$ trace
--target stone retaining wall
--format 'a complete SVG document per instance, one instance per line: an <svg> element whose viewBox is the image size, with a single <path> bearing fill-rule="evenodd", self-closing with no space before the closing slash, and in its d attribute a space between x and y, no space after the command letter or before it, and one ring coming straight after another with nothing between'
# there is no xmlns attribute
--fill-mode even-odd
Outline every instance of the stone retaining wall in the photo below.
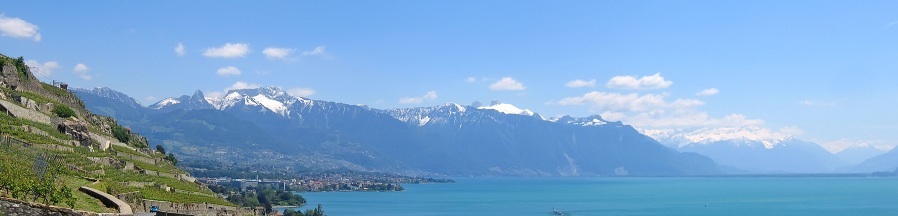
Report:
<svg viewBox="0 0 898 216"><path fill-rule="evenodd" d="M79 211L70 209L31 203L9 198L0 197L0 212L6 216L25 216L40 215L63 216L98 216L101 214L89 212Z"/></svg>
<svg viewBox="0 0 898 216"><path fill-rule="evenodd" d="M160 211L173 213L202 216L203 215L262 215L253 209L239 208L231 206L224 206L212 204L182 204L163 201L151 200L144 199L141 203L131 203L135 210L139 212L141 211L148 212L151 206L157 206Z"/></svg>

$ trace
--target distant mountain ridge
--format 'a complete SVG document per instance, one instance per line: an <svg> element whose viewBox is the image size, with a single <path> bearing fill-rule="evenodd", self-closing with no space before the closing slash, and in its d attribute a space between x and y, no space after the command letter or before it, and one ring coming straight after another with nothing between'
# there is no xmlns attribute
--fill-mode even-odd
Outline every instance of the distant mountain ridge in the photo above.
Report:
<svg viewBox="0 0 898 216"><path fill-rule="evenodd" d="M336 164L346 168L397 171L410 170L453 175L508 175L531 176L572 175L695 175L720 173L716 164L708 158L696 154L676 152L641 134L631 127L618 122L608 122L597 116L582 118L545 118L531 111L499 102L486 106L466 106L452 103L431 107L382 110L361 106L295 97L276 87L231 90L221 98L207 98L199 90L190 96L168 98L148 107L136 107L132 111L145 114L123 116L133 129L186 156L207 159L233 158L234 151L257 155L244 158L246 162L260 161L260 157L283 157L299 168L324 167ZM121 99L99 100L102 96L80 89L77 94L93 94L98 100L85 102L90 109L122 111ZM224 152L217 155L207 152Z"/></svg>
<svg viewBox="0 0 898 216"><path fill-rule="evenodd" d="M731 127L691 130L644 130L643 132L670 147L675 148L682 152L693 152L708 156L722 165L733 167L749 173L827 173L840 171L844 167L850 165L815 143L805 141L786 135L755 126Z"/></svg>

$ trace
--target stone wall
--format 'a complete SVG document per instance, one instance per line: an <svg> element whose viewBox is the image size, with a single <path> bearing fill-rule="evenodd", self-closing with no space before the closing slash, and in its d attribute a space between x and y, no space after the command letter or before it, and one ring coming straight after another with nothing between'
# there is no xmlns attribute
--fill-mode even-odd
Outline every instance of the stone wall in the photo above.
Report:
<svg viewBox="0 0 898 216"><path fill-rule="evenodd" d="M138 203L130 203L136 212L148 212L152 206L157 206L160 211L166 212L200 216L205 215L262 215L253 209L241 208L229 206L224 206L212 204L182 204L163 201L149 200L145 199Z"/></svg>
<svg viewBox="0 0 898 216"><path fill-rule="evenodd" d="M29 203L14 199L2 197L0 197L0 212L6 216L25 216L40 215L63 216L99 216L100 214L90 212L78 211L70 209L38 204Z"/></svg>
<svg viewBox="0 0 898 216"><path fill-rule="evenodd" d="M0 105L2 105L4 109L14 116L18 118L22 118L50 125L54 125L51 117L43 113L33 110L22 107L17 104L8 101L0 100Z"/></svg>

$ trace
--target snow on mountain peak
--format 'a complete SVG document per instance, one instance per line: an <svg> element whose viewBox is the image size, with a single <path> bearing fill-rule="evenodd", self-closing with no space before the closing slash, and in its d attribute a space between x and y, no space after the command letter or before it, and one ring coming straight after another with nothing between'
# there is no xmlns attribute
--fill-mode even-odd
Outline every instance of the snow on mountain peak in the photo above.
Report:
<svg viewBox="0 0 898 216"><path fill-rule="evenodd" d="M792 138L790 135L772 131L770 129L757 126L747 126L745 127L732 127L710 128L704 128L693 130L671 129L642 129L642 133L664 143L673 143L680 147L693 143L703 144L707 144L719 141L729 141L727 140L740 141L744 144L759 143L763 144L765 148L769 149L773 148L779 143Z"/></svg>
<svg viewBox="0 0 898 216"><path fill-rule="evenodd" d="M223 110L241 103L250 106L261 106L273 112L283 116L289 115L288 107L300 100L304 101L307 100L289 95L286 91L274 86L269 86L255 89L238 89L230 90L223 98L206 98L206 100L219 110Z"/></svg>
<svg viewBox="0 0 898 216"><path fill-rule="evenodd" d="M284 103L270 98L265 95L261 94L254 96L251 98L253 99L261 105L276 113L283 115L284 115L288 114L287 109L287 108Z"/></svg>
<svg viewBox="0 0 898 216"><path fill-rule="evenodd" d="M533 116L535 112L533 112L528 109L521 109L513 105L504 103L493 103L492 105L479 107L476 109L486 109L495 110L502 113L507 114L522 115L529 116Z"/></svg>
<svg viewBox="0 0 898 216"><path fill-rule="evenodd" d="M170 98L166 98L159 102L151 106L150 107L150 108L155 109L161 109L167 106L181 103L182 102L173 97L168 97Z"/></svg>

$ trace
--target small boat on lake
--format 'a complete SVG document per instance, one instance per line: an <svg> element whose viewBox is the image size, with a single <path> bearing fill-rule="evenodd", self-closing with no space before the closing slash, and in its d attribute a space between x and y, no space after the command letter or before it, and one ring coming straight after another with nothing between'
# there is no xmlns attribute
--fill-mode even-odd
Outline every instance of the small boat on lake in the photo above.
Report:
<svg viewBox="0 0 898 216"><path fill-rule="evenodd" d="M555 215L564 215L564 212L560 210L558 210L553 207L552 213Z"/></svg>

